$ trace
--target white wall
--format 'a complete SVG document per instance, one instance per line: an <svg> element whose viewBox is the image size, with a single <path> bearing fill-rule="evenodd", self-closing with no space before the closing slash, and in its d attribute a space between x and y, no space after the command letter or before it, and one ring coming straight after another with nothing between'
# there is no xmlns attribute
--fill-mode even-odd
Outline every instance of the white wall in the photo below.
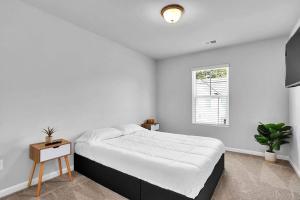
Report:
<svg viewBox="0 0 300 200"><path fill-rule="evenodd" d="M297 170L298 176L300 176L300 86L292 88L289 89L289 121L290 123L293 127L293 133L291 146L290 151L290 160L296 170ZM290 35L290 38L297 31L300 26L300 19L299 19L293 30Z"/></svg>
<svg viewBox="0 0 300 200"><path fill-rule="evenodd" d="M262 41L225 48L210 51L202 52L171 58L159 61L157 71L158 76L157 91L157 114L163 131L195 135L199 135L213 137L221 139L227 147L256 151L264 151L264 147L255 142L253 135L257 133L256 128L259 121L264 122L288 122L288 91L284 85L285 74L284 45L286 38L275 39ZM192 124L192 107L191 68L201 66L209 66L217 64L230 64L230 128L210 126ZM286 155L288 154L288 149L286 145L280 153Z"/></svg>
<svg viewBox="0 0 300 200"><path fill-rule="evenodd" d="M138 122L155 115L155 62L140 54L94 34L86 31L16 0L1 0L0 5L0 136L0 159L4 159L4 170L0 171L0 190L27 180L32 163L28 157L28 144L44 140L44 136L41 132L42 127L53 126L59 131L55 134L56 138L64 137L72 140L86 129L104 127L122 123ZM46 163L46 173L57 169L57 161Z"/></svg>
<svg viewBox="0 0 300 200"><path fill-rule="evenodd" d="M295 168L298 169L298 174L300 171L300 88L299 86L294 88L289 89L289 119L290 123L293 127L293 134L290 151L290 159Z"/></svg>

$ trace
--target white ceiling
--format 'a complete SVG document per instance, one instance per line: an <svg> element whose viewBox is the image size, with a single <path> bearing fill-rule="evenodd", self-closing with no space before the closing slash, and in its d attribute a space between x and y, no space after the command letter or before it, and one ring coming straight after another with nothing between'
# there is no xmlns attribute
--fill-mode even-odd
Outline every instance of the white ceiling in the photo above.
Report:
<svg viewBox="0 0 300 200"><path fill-rule="evenodd" d="M257 40L275 37L289 34L300 15L300 0L172 0L174 1L166 0L22 0L28 3L43 10L88 30L115 41L140 52L155 59L159 59L182 54ZM185 12L181 20L175 24L165 23L160 15L161 8L170 3L178 3L185 7ZM204 44L211 40L217 40L217 44L211 45Z"/></svg>

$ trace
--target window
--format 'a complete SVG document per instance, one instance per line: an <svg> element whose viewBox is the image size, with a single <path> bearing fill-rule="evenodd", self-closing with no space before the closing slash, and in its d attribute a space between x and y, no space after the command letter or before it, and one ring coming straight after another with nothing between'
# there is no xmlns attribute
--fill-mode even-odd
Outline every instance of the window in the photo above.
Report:
<svg viewBox="0 0 300 200"><path fill-rule="evenodd" d="M192 122L195 124L204 124L229 126L229 65L219 65L205 68L201 68L193 69L192 74L192 102Z"/></svg>

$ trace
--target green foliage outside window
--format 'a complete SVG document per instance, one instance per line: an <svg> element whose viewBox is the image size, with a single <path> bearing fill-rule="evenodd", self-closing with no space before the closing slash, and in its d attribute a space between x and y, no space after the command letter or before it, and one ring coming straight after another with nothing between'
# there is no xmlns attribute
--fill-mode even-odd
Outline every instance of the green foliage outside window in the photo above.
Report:
<svg viewBox="0 0 300 200"><path fill-rule="evenodd" d="M227 72L226 68L216 68L218 69L207 70L203 70L196 72L196 79L205 80L203 79L216 78L226 78L227 76Z"/></svg>

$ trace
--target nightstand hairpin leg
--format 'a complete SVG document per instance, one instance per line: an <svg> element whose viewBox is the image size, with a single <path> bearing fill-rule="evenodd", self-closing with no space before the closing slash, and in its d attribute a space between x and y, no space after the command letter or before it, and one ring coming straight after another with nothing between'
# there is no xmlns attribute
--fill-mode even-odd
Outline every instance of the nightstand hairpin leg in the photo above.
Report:
<svg viewBox="0 0 300 200"><path fill-rule="evenodd" d="M59 173L61 177L62 175L62 167L61 158L58 158L59 169Z"/></svg>
<svg viewBox="0 0 300 200"><path fill-rule="evenodd" d="M41 192L42 180L44 169L44 162L42 162L41 164L40 162L40 167L38 181L38 186L36 192L36 197L39 197Z"/></svg>
<svg viewBox="0 0 300 200"><path fill-rule="evenodd" d="M70 165L69 161L68 156L64 156L64 157L66 164L68 172L68 175L70 179L70 181L72 181L72 177Z"/></svg>
<svg viewBox="0 0 300 200"><path fill-rule="evenodd" d="M32 180L35 170L37 164L35 161L34 163L29 177L28 186L29 188L31 186Z"/></svg>

